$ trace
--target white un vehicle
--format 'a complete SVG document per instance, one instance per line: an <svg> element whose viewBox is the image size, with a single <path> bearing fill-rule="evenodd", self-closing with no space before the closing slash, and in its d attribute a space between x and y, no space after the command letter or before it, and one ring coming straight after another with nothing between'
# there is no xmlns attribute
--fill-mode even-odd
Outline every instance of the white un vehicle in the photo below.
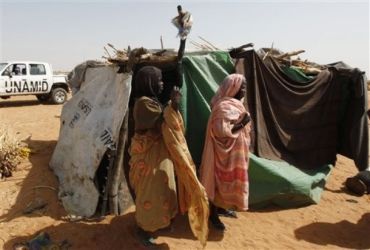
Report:
<svg viewBox="0 0 370 250"><path fill-rule="evenodd" d="M51 101L56 104L63 104L67 99L67 94L69 91L68 85L66 81L66 76L54 76L52 69L50 64L41 62L13 62L0 63L0 98L5 99L17 95L35 95L39 101L44 102Z"/></svg>

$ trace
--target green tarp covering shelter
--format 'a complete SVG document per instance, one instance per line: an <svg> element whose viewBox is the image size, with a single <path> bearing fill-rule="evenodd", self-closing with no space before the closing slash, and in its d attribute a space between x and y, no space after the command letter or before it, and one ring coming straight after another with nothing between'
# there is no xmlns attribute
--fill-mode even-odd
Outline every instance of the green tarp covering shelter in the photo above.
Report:
<svg viewBox="0 0 370 250"><path fill-rule="evenodd" d="M187 133L186 136L189 148L195 163L198 167L200 164L208 118L210 114L209 102L217 90L220 83L226 76L234 72L234 65L232 60L227 52L213 52L203 55L188 55L183 58L183 85L182 90L183 96L181 106L182 112Z"/></svg>
<svg viewBox="0 0 370 250"><path fill-rule="evenodd" d="M215 93L222 80L228 75L235 72L234 63L228 52L213 52L205 54L187 54L183 59L183 87L182 91L183 95L181 106L186 128L186 136L190 151L197 166L200 165L204 142L207 123L210 112L209 102ZM311 204L319 202L321 193L325 185L326 179L330 172L332 166L326 165L314 170L303 171L285 162L274 161L263 159L251 154L249 170L250 192L249 202L252 207L263 207L272 203L284 207L294 207Z"/></svg>
<svg viewBox="0 0 370 250"><path fill-rule="evenodd" d="M250 154L249 176L250 184L250 188L249 201L252 206L258 208L273 204L283 207L295 207L318 203L327 179L331 171L332 167L331 165L325 165L317 169L311 170L302 170L285 162L281 162L269 160L257 157L253 154Z"/></svg>

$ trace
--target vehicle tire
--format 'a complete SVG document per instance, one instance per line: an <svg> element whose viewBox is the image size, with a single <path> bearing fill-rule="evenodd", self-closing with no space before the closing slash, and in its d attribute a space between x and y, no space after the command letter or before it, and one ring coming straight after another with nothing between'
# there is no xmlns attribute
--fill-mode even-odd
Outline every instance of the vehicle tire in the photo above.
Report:
<svg viewBox="0 0 370 250"><path fill-rule="evenodd" d="M39 94L35 96L37 97L37 98L40 102L44 103L50 100L50 94Z"/></svg>
<svg viewBox="0 0 370 250"><path fill-rule="evenodd" d="M56 104L62 104L66 102L67 98L67 91L65 89L61 88L53 88L51 92L51 98L53 103Z"/></svg>

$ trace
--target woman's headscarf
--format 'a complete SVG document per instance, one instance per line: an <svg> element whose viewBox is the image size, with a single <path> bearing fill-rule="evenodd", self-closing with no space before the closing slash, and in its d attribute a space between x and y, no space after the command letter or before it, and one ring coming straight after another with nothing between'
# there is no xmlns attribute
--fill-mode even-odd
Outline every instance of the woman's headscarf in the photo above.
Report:
<svg viewBox="0 0 370 250"><path fill-rule="evenodd" d="M162 79L162 74L160 69L153 66L145 66L139 70L136 75L135 82L135 96L138 97L146 96L149 97L157 97L157 96L159 92L159 84L161 77Z"/></svg>
<svg viewBox="0 0 370 250"><path fill-rule="evenodd" d="M224 79L219 88L214 96L211 101L211 108L220 100L225 97L234 97L239 91L242 85L245 81L245 77L243 75L239 74L231 74Z"/></svg>

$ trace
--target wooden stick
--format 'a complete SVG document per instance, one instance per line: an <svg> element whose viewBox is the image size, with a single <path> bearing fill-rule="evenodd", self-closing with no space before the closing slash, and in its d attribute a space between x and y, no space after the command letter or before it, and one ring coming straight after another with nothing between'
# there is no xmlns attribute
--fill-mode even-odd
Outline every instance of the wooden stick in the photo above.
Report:
<svg viewBox="0 0 370 250"><path fill-rule="evenodd" d="M118 51L112 44L108 43L107 44L107 45L117 52Z"/></svg>
<svg viewBox="0 0 370 250"><path fill-rule="evenodd" d="M208 41L200 36L198 36L199 38L208 44L216 50L221 50L218 48Z"/></svg>
<svg viewBox="0 0 370 250"><path fill-rule="evenodd" d="M297 50L299 51L294 51L282 54L283 55L276 56L277 59L282 59L286 57L294 56L305 52L305 50Z"/></svg>
<svg viewBox="0 0 370 250"><path fill-rule="evenodd" d="M207 50L211 51L215 50L211 47L205 44L203 44L201 45L204 50Z"/></svg>
<svg viewBox="0 0 370 250"><path fill-rule="evenodd" d="M206 44L202 44L198 43L202 48L203 49L213 51L214 49L208 45Z"/></svg>
<svg viewBox="0 0 370 250"><path fill-rule="evenodd" d="M192 40L190 42L199 49L203 49L202 45Z"/></svg>
<svg viewBox="0 0 370 250"><path fill-rule="evenodd" d="M104 45L104 49L106 53L107 53L110 58L111 58L111 56L109 52L108 51Z"/></svg>
<svg viewBox="0 0 370 250"><path fill-rule="evenodd" d="M271 47L270 51L268 51L265 55L262 60L264 61L269 54L273 49L274 42L273 41Z"/></svg>
<svg viewBox="0 0 370 250"><path fill-rule="evenodd" d="M202 48L197 45L192 41L190 41L191 44L197 48L195 49L200 49Z"/></svg>
<svg viewBox="0 0 370 250"><path fill-rule="evenodd" d="M162 40L162 35L160 36L161 50L164 50L163 39Z"/></svg>
<svg viewBox="0 0 370 250"><path fill-rule="evenodd" d="M197 42L193 40L191 40L192 43L197 46L201 48L202 47L201 44L200 44Z"/></svg>

